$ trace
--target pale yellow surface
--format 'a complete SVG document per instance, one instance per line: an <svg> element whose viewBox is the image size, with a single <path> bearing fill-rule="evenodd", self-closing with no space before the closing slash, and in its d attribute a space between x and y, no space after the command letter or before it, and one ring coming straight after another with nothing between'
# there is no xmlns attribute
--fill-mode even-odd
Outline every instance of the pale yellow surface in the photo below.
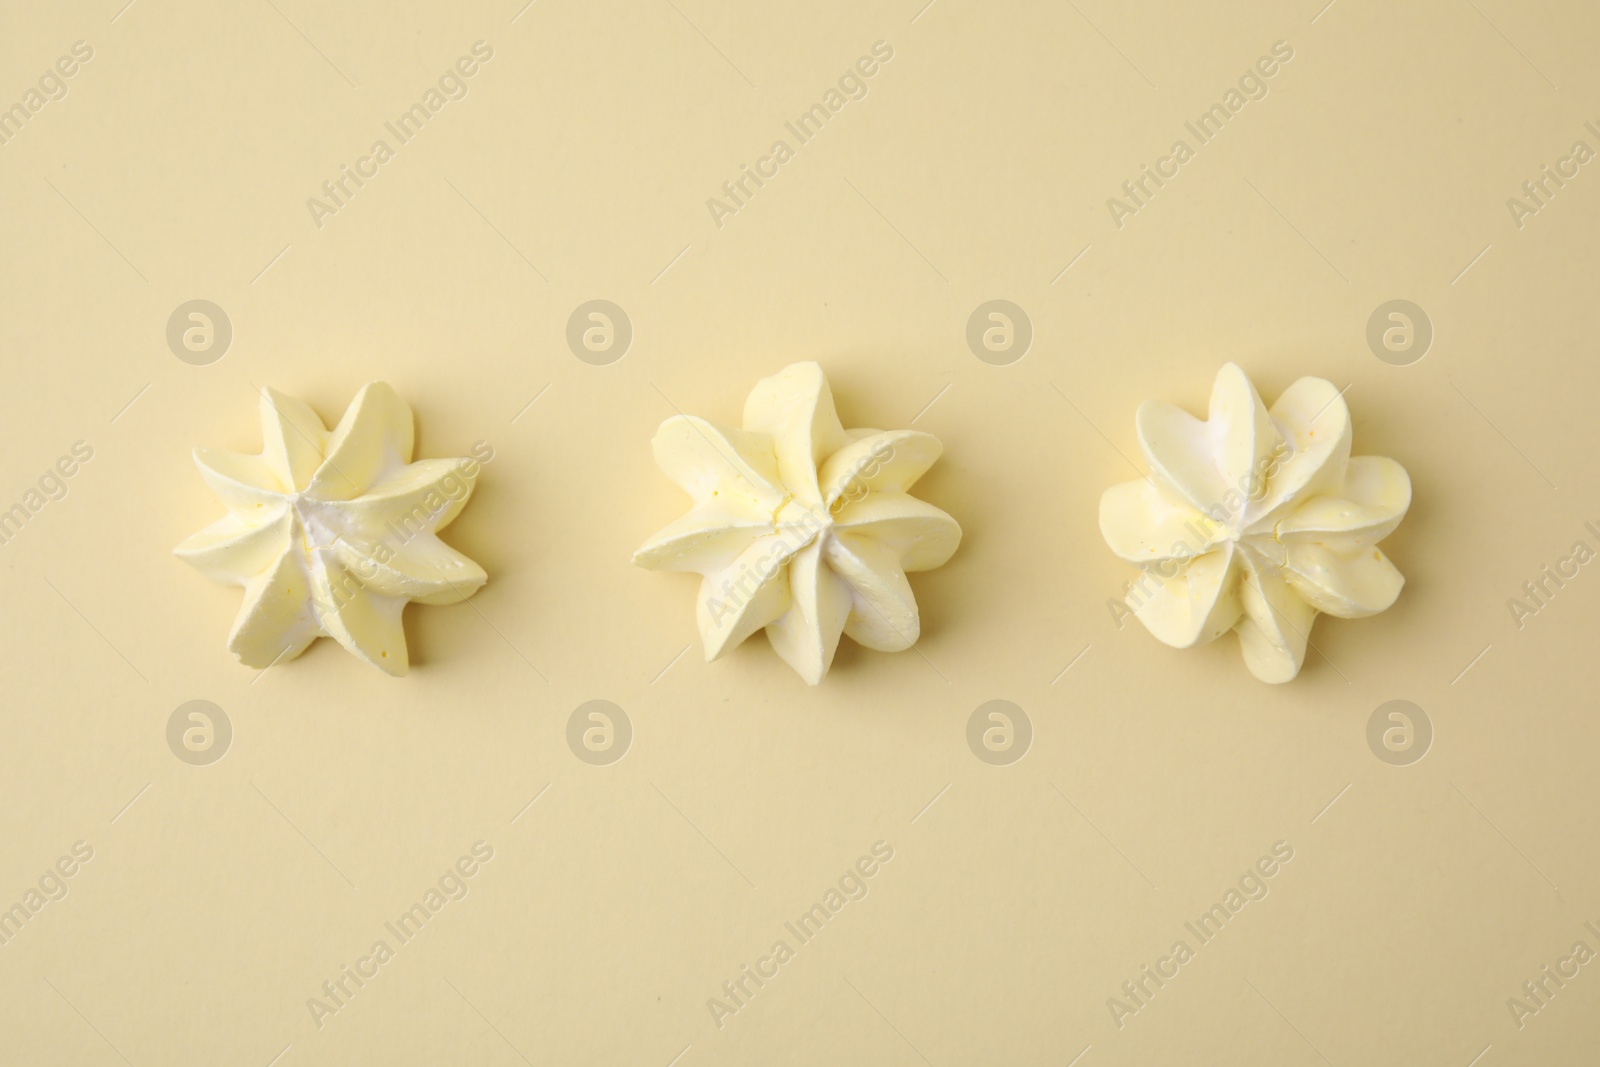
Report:
<svg viewBox="0 0 1600 1067"><path fill-rule="evenodd" d="M10 106L81 39L95 54L0 152L2 509L82 440L94 454L0 551L6 741L0 747L0 908L18 902L78 840L94 854L0 951L0 1062L23 1064L962 1064L1581 1065L1600 1041L1600 965L1588 964L1519 1028L1506 1002L1600 927L1594 566L1584 566L1519 629L1506 603L1600 521L1594 307L1600 168L1589 163L1518 229L1505 201L1600 127L1600 15L1578 0L1291 3L716 4L698 1L419 4L105 2L3 6L0 107ZM1172 651L1106 608L1130 576L1095 528L1102 489L1132 476L1134 409L1149 396L1202 408L1218 365L1232 358L1272 397L1305 373L1348 385L1357 452L1397 458L1416 486L1410 517L1383 546L1409 580L1395 608L1370 620L1318 620L1301 678L1277 688L1251 678L1231 636L1198 651ZM958 518L966 538L949 566L913 578L925 628L915 652L881 655L844 643L826 684L810 690L758 638L711 666L694 649L693 578L632 568L629 553L687 503L652 464L648 440L674 408L733 425L754 380L802 358L824 364L846 425L923 428L946 448L916 493ZM221 512L188 459L193 445L257 449L256 386L305 397L328 421L377 377L413 403L421 457L494 447L473 501L444 535L491 575L469 604L407 609L413 673L394 681L325 642L258 676L223 649L240 591L208 584L170 549ZM480 39L494 58L320 230L305 204ZM1120 230L1105 206L1279 40L1294 58ZM1280 840L1294 859L1120 1029L1107 1005ZM481 839L494 858L320 1028L307 1005ZM1410 367L1381 363L1364 339L1372 309L1396 297L1420 303L1436 328L1431 352ZM567 350L567 316L594 297L625 307L636 335L620 362L594 367ZM1036 335L1023 360L995 367L967 349L967 316L995 297L1026 308ZM1367 718L1391 698L1425 708L1436 737L1420 763L1391 767L1368 750ZM193 367L167 349L168 315L195 297L226 309L235 339L220 362ZM635 737L621 762L591 767L567 747L567 717L592 698L625 708ZM1021 705L1036 735L1020 762L992 767L967 748L968 716L993 698ZM235 736L220 762L191 767L167 748L168 716L195 698L225 708ZM894 55L808 145L784 130L880 39ZM880 840L894 855L808 945L784 930ZM718 229L705 202L782 137L795 157ZM782 938L795 956L719 1029L706 1003Z"/></svg>

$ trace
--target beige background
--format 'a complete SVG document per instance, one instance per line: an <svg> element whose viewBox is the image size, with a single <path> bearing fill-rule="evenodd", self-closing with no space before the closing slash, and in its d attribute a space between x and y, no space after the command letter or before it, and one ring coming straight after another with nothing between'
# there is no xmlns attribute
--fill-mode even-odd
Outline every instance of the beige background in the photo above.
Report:
<svg viewBox="0 0 1600 1067"><path fill-rule="evenodd" d="M1600 967L1588 966L1519 1030L1505 1003L1600 921L1594 702L1599 578L1586 567L1519 631L1505 604L1599 520L1593 312L1600 176L1590 164L1519 230L1505 201L1600 123L1599 15L1577 0L1183 4L835 2L792 7L683 1L342 4L110 2L3 6L0 106L16 101L79 39L95 55L0 153L2 508L82 439L95 455L0 553L6 727L0 750L0 902L9 907L80 839L95 855L0 953L0 1062L24 1064L1123 1064L1581 1064L1600 1038ZM1411 515L1385 546L1409 581L1396 608L1368 621L1319 620L1302 677L1272 688L1247 674L1233 638L1179 654L1106 610L1129 573L1097 535L1099 493L1131 475L1134 408L1152 395L1200 409L1223 360L1240 360L1269 399L1304 373L1348 384L1358 451L1400 460L1416 485ZM713 666L693 650L693 579L633 569L628 553L685 505L651 461L648 438L673 407L732 423L756 377L812 357L828 369L846 424L926 428L947 450L918 492L962 521L966 540L948 567L913 579L925 628L917 653L870 654L846 642L825 685L808 690L759 637ZM383 377L415 406L420 456L462 455L481 438L497 453L449 539L492 576L470 605L407 611L414 672L394 682L326 642L258 676L222 647L240 596L179 564L170 548L220 512L187 458L195 444L256 450L255 386L303 395L331 423L363 382ZM868 88L719 230L704 204L879 39L895 50ZM1120 230L1105 204L1280 39L1295 50L1269 87ZM717 1029L705 1004L880 839L895 859L742 1010ZM495 58L321 230L305 204L479 39ZM1105 1004L1279 840L1295 859L1121 1030ZM479 839L495 858L344 1007L317 1028L306 1004ZM565 347L568 314L596 296L625 307L637 336L617 364L588 366ZM1394 297L1420 303L1437 333L1420 363L1391 367L1367 349L1367 316ZM1020 362L992 367L967 350L967 316L992 297L1021 304L1037 335ZM571 710L599 697L624 707L636 736L620 763L586 766L564 740ZM191 367L166 347L167 316L193 297L222 305L236 333L224 359ZM1368 750L1367 718L1391 698L1417 702L1437 735L1424 760L1396 768ZM991 698L1017 702L1036 734L1019 763L990 767L967 749L967 718ZM235 737L220 762L193 768L166 747L167 718L191 698L225 708Z"/></svg>

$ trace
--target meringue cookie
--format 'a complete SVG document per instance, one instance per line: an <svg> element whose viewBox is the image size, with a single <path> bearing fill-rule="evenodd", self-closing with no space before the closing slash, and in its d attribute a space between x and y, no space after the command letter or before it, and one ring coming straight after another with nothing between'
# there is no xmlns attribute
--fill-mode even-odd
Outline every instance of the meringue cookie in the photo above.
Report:
<svg viewBox="0 0 1600 1067"><path fill-rule="evenodd" d="M180 543L174 554L216 581L245 587L245 596L227 645L245 666L262 669L299 655L317 636L331 636L352 653L391 675L405 675L409 663L400 614L409 600L442 605L466 599L487 581L482 568L435 536L463 509L479 470L473 459L432 459L411 463L414 438L412 410L387 383L374 382L364 386L331 434L307 404L270 389L263 391L260 406L264 450L255 457L200 447L193 454L203 478L228 507L228 515Z"/></svg>
<svg viewBox="0 0 1600 1067"><path fill-rule="evenodd" d="M1306 377L1294 383L1268 410L1241 368L1230 362L1218 372L1205 422L1167 403L1147 402L1137 411L1137 434L1152 476L1111 487L1102 497L1099 520L1104 539L1118 556L1143 568L1145 575L1130 586L1125 603L1152 634L1172 647L1187 648L1237 630L1246 665L1260 680L1276 683L1292 680L1301 669L1310 631L1318 611L1342 618L1364 617L1386 610L1396 599L1405 580L1376 544L1397 527L1411 502L1411 484L1405 469L1391 458L1351 455L1352 422L1341 392L1325 379Z"/></svg>
<svg viewBox="0 0 1600 1067"><path fill-rule="evenodd" d="M940 567L959 545L961 529L950 515L906 493L941 455L939 440L923 432L842 428L821 366L806 361L760 381L746 400L742 429L723 428L699 418L679 415L663 422L652 443L657 464L693 498L693 510L649 539L632 557L636 564L649 569L692 571L703 575L696 614L708 663L765 627L773 649L811 685L819 684L832 663L841 633L876 651L900 651L912 646L920 634L920 615L905 573Z"/></svg>

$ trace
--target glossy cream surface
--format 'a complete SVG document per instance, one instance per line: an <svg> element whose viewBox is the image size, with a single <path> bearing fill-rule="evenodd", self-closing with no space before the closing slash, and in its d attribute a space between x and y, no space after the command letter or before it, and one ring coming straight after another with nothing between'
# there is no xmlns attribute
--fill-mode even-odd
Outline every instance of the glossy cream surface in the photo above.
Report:
<svg viewBox="0 0 1600 1067"><path fill-rule="evenodd" d="M1154 636L1173 647L1188 648L1236 630L1248 669L1265 682L1286 682L1298 675L1317 613L1352 619L1381 612L1395 602L1405 579L1377 546L1403 519L1412 497L1409 476L1394 459L1353 455L1350 412L1340 391L1324 378L1300 378L1268 409L1241 368L1230 362L1218 372L1205 421L1165 402L1147 401L1137 412L1137 436L1150 476L1111 487L1101 498L1100 531L1114 553L1145 571L1127 592L1127 606Z"/></svg>
<svg viewBox="0 0 1600 1067"><path fill-rule="evenodd" d="M920 634L920 616L906 573L942 566L956 550L962 533L953 517L907 492L941 455L939 440L923 432L843 428L820 365L798 362L759 382L747 399L741 429L727 428L690 415L666 419L652 442L658 466L693 499L690 512L649 539L633 556L635 564L651 569L691 571L702 575L696 615L706 660L714 660L764 628L773 649L811 685L826 676L842 634L875 651L910 649Z"/></svg>
<svg viewBox="0 0 1600 1067"><path fill-rule="evenodd" d="M388 384L376 381L363 387L332 432L304 402L267 388L261 395L262 453L253 456L200 447L193 456L205 481L227 507L227 514L178 545L175 554L215 581L244 587L244 599L227 644L243 665L260 669L295 658L319 636L331 636L353 654L391 675L404 675L410 665L400 616L406 603L448 604L467 598L488 580L483 568L439 539L436 532L456 518L470 495L479 468L471 459L412 460L414 437L412 410Z"/></svg>

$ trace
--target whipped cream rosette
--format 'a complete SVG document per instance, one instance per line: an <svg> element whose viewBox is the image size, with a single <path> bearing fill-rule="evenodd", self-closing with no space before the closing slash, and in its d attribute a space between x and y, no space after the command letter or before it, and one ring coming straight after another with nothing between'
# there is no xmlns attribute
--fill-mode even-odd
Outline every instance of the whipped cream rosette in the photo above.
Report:
<svg viewBox="0 0 1600 1067"><path fill-rule="evenodd" d="M1126 604L1156 638L1178 649L1205 643L1236 630L1247 667L1264 682L1287 682L1299 673L1317 613L1353 619L1381 612L1395 602L1405 579L1377 546L1403 519L1412 497L1409 476L1394 459L1351 455L1353 428L1342 393L1324 378L1300 378L1268 409L1243 371L1231 362L1218 372L1205 422L1166 402L1146 402L1137 413L1137 435L1151 475L1112 487L1101 497L1100 528L1112 551L1145 571L1127 590Z"/></svg>
<svg viewBox="0 0 1600 1067"><path fill-rule="evenodd" d="M412 411L388 384L378 381L364 386L331 434L306 403L269 389L261 393L262 453L253 456L200 447L193 456L205 481L227 506L229 514L180 543L175 554L215 581L244 586L244 600L227 645L245 666L262 669L297 656L319 636L331 636L353 654L393 676L407 673L409 662L400 615L409 600L442 605L466 599L486 582L484 569L440 540L436 532L456 518L469 497L480 467L472 458L412 461L414 434Z"/></svg>
<svg viewBox="0 0 1600 1067"><path fill-rule="evenodd" d="M956 550L962 532L953 517L907 493L942 452L937 438L923 432L843 428L828 383L818 363L795 364L758 383L745 404L742 429L724 428L693 415L666 419L652 442L657 463L694 501L690 513L652 536L633 556L634 563L650 569L689 571L702 575L696 615L707 662L714 660L764 628L775 651L811 685L820 682L831 665L842 633L876 651L900 651L912 646L920 634L920 616L906 573L942 566Z"/></svg>

